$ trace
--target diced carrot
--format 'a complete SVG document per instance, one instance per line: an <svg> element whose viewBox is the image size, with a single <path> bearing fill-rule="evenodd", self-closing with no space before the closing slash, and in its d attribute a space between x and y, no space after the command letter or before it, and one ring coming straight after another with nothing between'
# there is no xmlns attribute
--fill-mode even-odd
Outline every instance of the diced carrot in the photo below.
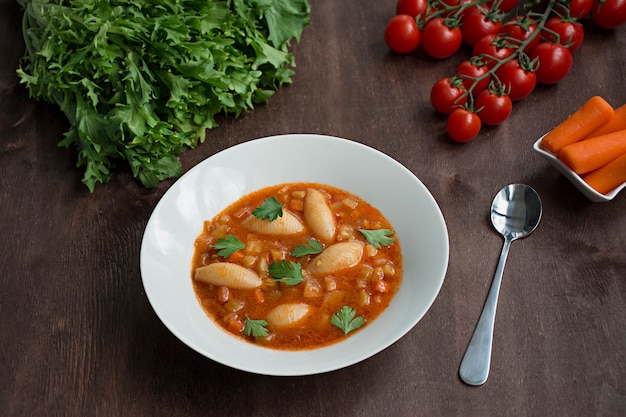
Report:
<svg viewBox="0 0 626 417"><path fill-rule="evenodd" d="M292 211L300 212L303 211L303 204L304 206L303 200L295 199L291 199L293 200L290 200L289 206Z"/></svg>
<svg viewBox="0 0 626 417"><path fill-rule="evenodd" d="M583 177L584 180L587 184L600 193L605 194L611 191L621 184L626 182L626 153L611 162L588 174Z"/></svg>
<svg viewBox="0 0 626 417"><path fill-rule="evenodd" d="M614 114L610 120L606 123L595 130L589 134L586 138L590 138L592 137L599 136L621 130L626 129L626 103L619 108L615 109Z"/></svg>
<svg viewBox="0 0 626 417"><path fill-rule="evenodd" d="M578 174L584 174L595 170L617 158L626 152L626 129L581 141L567 146L562 149L559 155L560 160Z"/></svg>
<svg viewBox="0 0 626 417"><path fill-rule="evenodd" d="M243 257L244 256L242 252L240 251L235 251L237 252L233 252L228 258L228 261L231 262L235 262L235 263L241 260Z"/></svg>
<svg viewBox="0 0 626 417"><path fill-rule="evenodd" d="M598 96L594 96L585 103L582 106L543 137L542 142L542 146L551 152L557 154L566 146L580 141L593 131L608 122L612 117L614 113L613 107L602 98Z"/></svg>
<svg viewBox="0 0 626 417"><path fill-rule="evenodd" d="M380 280L376 282L374 290L380 293L386 293L388 289L388 285L387 282L383 280Z"/></svg>
<svg viewBox="0 0 626 417"><path fill-rule="evenodd" d="M239 320L233 320L228 323L228 329L233 333L239 333L243 331L243 327L244 327L243 323Z"/></svg>
<svg viewBox="0 0 626 417"><path fill-rule="evenodd" d="M264 301L264 295L261 289L258 288L254 290L253 294L254 298L257 303L263 303Z"/></svg>

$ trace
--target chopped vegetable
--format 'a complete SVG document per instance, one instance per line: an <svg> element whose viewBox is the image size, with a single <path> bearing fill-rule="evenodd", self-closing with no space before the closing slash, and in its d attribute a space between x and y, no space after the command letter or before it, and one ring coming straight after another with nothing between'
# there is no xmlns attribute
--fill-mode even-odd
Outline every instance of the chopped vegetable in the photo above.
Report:
<svg viewBox="0 0 626 417"><path fill-rule="evenodd" d="M587 137L588 138L599 136L621 130L626 129L626 103L619 108L615 109L614 114L610 120L599 128L590 133Z"/></svg>
<svg viewBox="0 0 626 417"><path fill-rule="evenodd" d="M605 194L611 191L626 181L626 153L611 162L588 174L583 177L584 180L587 184L600 193Z"/></svg>
<svg viewBox="0 0 626 417"><path fill-rule="evenodd" d="M245 335L249 336L251 335L255 337L268 337L268 330L266 329L267 321L261 319L257 320L249 319L251 318L246 317L245 320L244 330L243 331Z"/></svg>
<svg viewBox="0 0 626 417"><path fill-rule="evenodd" d="M177 154L206 140L206 129L216 127L216 114L238 115L269 98L279 86L291 82L295 61L288 49L293 38L299 41L303 29L310 21L310 7L307 0L126 0L104 1L78 0L59 1L45 0L18 0L24 9L23 32L26 45L26 53L17 72L33 97L58 105L69 120L70 126L59 146L76 147L78 154L77 166L85 168L83 182L93 193L96 183L106 183L112 176L112 169L123 162L128 164L134 177L149 189L160 181L180 175L182 168Z"/></svg>
<svg viewBox="0 0 626 417"><path fill-rule="evenodd" d="M279 217L282 217L283 213L282 209L285 205L281 203L274 197L272 197L267 199L258 207L254 210L252 214L256 217L262 219L269 219L270 222L275 220Z"/></svg>
<svg viewBox="0 0 626 417"><path fill-rule="evenodd" d="M352 307L348 306L343 306L338 312L331 317L331 324L332 324L340 329L344 332L344 335L346 335L350 332L359 328L365 324L363 316L356 317L356 311Z"/></svg>
<svg viewBox="0 0 626 417"><path fill-rule="evenodd" d="M374 230L358 229L364 236L368 242L373 246L378 249L382 246L387 246L393 244L395 239L387 237L393 235L392 231L388 229L378 229Z"/></svg>
<svg viewBox="0 0 626 417"><path fill-rule="evenodd" d="M296 257L300 257L313 254L319 254L324 250L320 242L314 239L309 239L307 244L301 244L297 246L291 251L291 255Z"/></svg>
<svg viewBox="0 0 626 417"><path fill-rule="evenodd" d="M283 261L274 262L270 263L268 269L271 276L276 280L284 283L288 285L295 285L303 281L302 268L301 264L292 261L282 260Z"/></svg>
<svg viewBox="0 0 626 417"><path fill-rule="evenodd" d="M613 107L602 98L597 95L591 98L577 110L543 137L542 144L549 151L557 154L566 146L580 141L593 131L609 121L614 113Z"/></svg>
<svg viewBox="0 0 626 417"><path fill-rule="evenodd" d="M560 160L578 174L584 174L599 168L617 158L626 152L626 129L620 131L584 140L567 146L562 149L559 155Z"/></svg>
<svg viewBox="0 0 626 417"><path fill-rule="evenodd" d="M245 248L245 244L242 242L235 236L231 234L229 234L222 238L217 239L217 243L211 247L215 249L221 249L218 253L218 255L228 259L232 254L241 249Z"/></svg>

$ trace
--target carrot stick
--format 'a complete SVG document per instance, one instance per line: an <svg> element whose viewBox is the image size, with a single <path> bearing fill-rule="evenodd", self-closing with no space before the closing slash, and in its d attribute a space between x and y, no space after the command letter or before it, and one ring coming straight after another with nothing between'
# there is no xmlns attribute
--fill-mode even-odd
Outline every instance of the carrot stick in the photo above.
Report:
<svg viewBox="0 0 626 417"><path fill-rule="evenodd" d="M592 172L584 176L583 179L587 184L600 193L605 194L616 188L618 186L626 181L626 153L611 162Z"/></svg>
<svg viewBox="0 0 626 417"><path fill-rule="evenodd" d="M599 96L593 96L577 110L542 138L542 146L553 153L558 154L562 148L570 144L580 141L590 133L609 121L615 112L612 106Z"/></svg>
<svg viewBox="0 0 626 417"><path fill-rule="evenodd" d="M560 160L578 174L584 174L595 170L626 153L626 129L581 141L567 146L562 149L559 155Z"/></svg>
<svg viewBox="0 0 626 417"><path fill-rule="evenodd" d="M615 109L614 114L610 120L605 124L601 126L597 129L590 133L586 138L589 138L602 135L620 130L626 129L626 103L619 108Z"/></svg>

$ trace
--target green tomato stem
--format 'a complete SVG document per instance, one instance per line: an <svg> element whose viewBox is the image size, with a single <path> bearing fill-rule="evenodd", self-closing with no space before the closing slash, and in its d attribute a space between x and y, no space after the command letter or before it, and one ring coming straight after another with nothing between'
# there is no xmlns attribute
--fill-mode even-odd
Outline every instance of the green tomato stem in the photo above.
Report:
<svg viewBox="0 0 626 417"><path fill-rule="evenodd" d="M540 17L537 21L537 27L529 36L529 37L518 44L514 42L517 45L514 52L508 57L500 59L490 55L485 54L480 56L488 58L496 62L496 63L487 73L475 78L473 83L467 90L468 107L473 110L473 104L474 98L472 92L476 85L478 85L483 79L495 77L497 80L496 72L501 66L514 59L519 59L519 56L524 53L524 49L542 32L557 0L549 0L545 8L542 13L536 13L530 12L522 18L523 19L536 16ZM514 39L508 36L502 38L504 41Z"/></svg>

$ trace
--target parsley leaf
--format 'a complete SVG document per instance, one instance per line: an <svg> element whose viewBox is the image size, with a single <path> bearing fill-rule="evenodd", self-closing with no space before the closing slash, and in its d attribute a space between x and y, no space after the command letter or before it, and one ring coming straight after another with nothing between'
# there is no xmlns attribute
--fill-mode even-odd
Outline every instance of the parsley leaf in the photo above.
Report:
<svg viewBox="0 0 626 417"><path fill-rule="evenodd" d="M345 305L335 314L331 317L331 323L343 331L345 335L354 330L364 325L365 323L363 316L356 317L356 310L349 306Z"/></svg>
<svg viewBox="0 0 626 417"><path fill-rule="evenodd" d="M242 242L235 236L231 234L227 234L224 238L218 238L216 244L212 246L215 249L221 249L218 253L218 255L227 258L231 256L235 251L245 248L245 244Z"/></svg>
<svg viewBox="0 0 626 417"><path fill-rule="evenodd" d="M268 270L270 275L276 280L284 283L288 285L295 285L303 281L302 268L301 264L291 261L283 260L281 261L273 262L269 264Z"/></svg>
<svg viewBox="0 0 626 417"><path fill-rule="evenodd" d="M271 222L275 220L279 217L282 217L283 213L282 209L285 205L281 203L274 197L272 197L265 200L260 206L255 209L252 213L255 217L262 219L267 219Z"/></svg>
<svg viewBox="0 0 626 417"><path fill-rule="evenodd" d="M300 257L312 254L318 254L322 252L323 248L320 242L314 239L309 239L307 244L301 244L295 247L290 253L291 255L296 257Z"/></svg>
<svg viewBox="0 0 626 417"><path fill-rule="evenodd" d="M369 243L376 248L379 249L381 245L386 246L390 245L394 243L395 239L387 237L394 234L391 230L387 229L376 229L374 230L358 229L364 236Z"/></svg>
<svg viewBox="0 0 626 417"><path fill-rule="evenodd" d="M264 319L254 320L246 317L243 331L246 336L250 336L251 335L255 337L268 337L268 332L266 328L268 323Z"/></svg>

